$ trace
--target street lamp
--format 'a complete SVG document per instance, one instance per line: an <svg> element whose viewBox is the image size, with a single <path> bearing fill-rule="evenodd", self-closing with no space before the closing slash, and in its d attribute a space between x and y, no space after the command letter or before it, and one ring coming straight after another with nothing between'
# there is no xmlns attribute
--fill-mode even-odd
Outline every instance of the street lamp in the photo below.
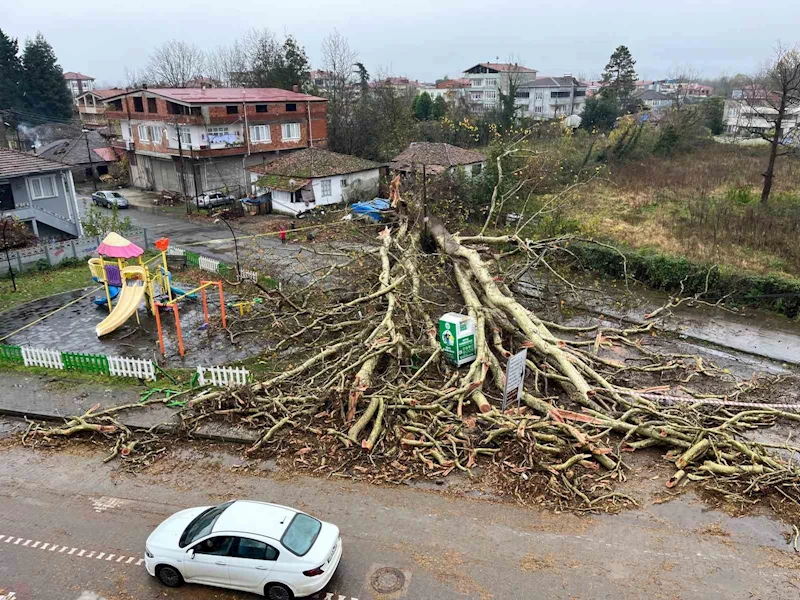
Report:
<svg viewBox="0 0 800 600"><path fill-rule="evenodd" d="M233 238L235 250L237 271L237 281L241 281L241 272L238 247L238 242L233 229L229 223L223 218L220 216L214 219L214 223L223 223L227 226L231 233Z"/></svg>

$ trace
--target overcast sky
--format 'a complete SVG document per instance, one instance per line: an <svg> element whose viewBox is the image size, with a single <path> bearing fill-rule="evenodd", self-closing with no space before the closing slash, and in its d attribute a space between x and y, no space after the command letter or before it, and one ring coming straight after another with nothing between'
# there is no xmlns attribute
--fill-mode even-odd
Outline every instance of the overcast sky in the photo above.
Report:
<svg viewBox="0 0 800 600"><path fill-rule="evenodd" d="M507 1L406 0L390 2L355 0L271 0L192 0L185 2L142 0L119 2L76 2L60 0L0 0L0 29L22 41L40 30L53 46L63 69L92 75L101 83L123 83L123 67L141 68L152 48L172 38L187 40L207 49L233 40L251 27L266 27L281 35L292 32L305 47L313 66L320 66L320 42L334 27L346 36L372 74L379 70L430 82L446 74L453 77L478 62L513 57L544 75L579 74L592 77L600 73L614 47L625 43L635 57L640 78L663 78L674 65L691 66L704 76L753 71L771 52L777 42L794 43L800 41L800 2L796 0L672 0L668 2L630 0Z"/></svg>

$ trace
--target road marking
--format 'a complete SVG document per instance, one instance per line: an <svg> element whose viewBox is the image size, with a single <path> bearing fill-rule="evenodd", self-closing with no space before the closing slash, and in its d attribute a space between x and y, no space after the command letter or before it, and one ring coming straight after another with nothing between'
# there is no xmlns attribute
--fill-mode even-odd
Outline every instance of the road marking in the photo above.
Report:
<svg viewBox="0 0 800 600"><path fill-rule="evenodd" d="M44 543L39 549L43 550L46 549L49 544L50 543Z"/></svg>
<svg viewBox="0 0 800 600"><path fill-rule="evenodd" d="M83 557L86 551L85 549L81 549L78 555L78 557Z"/></svg>
<svg viewBox="0 0 800 600"><path fill-rule="evenodd" d="M19 543L24 539L22 538L17 538L17 539L14 543L15 545L19 545Z"/></svg>
<svg viewBox="0 0 800 600"><path fill-rule="evenodd" d="M79 549L75 548L72 548L69 553L69 555L71 555L77 551Z"/></svg>
<svg viewBox="0 0 800 600"><path fill-rule="evenodd" d="M98 559L102 559L102 558L105 554L104 552L100 552L96 557Z"/></svg>
<svg viewBox="0 0 800 600"><path fill-rule="evenodd" d="M99 498L91 498L90 500L95 512L100 513L110 509L117 508L125 503L125 500L117 498L104 496Z"/></svg>
<svg viewBox="0 0 800 600"><path fill-rule="evenodd" d="M67 546L63 546L59 552L60 553L61 553L65 552L68 548Z"/></svg>
<svg viewBox="0 0 800 600"><path fill-rule="evenodd" d="M117 555L113 554L109 554L106 558L106 559L104 560L109 561L115 556Z"/></svg>
<svg viewBox="0 0 800 600"><path fill-rule="evenodd" d="M135 561L135 557L129 557L127 561L126 560L126 564L130 564L134 559Z"/></svg>
<svg viewBox="0 0 800 600"><path fill-rule="evenodd" d="M38 541L37 541L33 544L34 545L30 547L34 548L36 548L42 543Z"/></svg>
<svg viewBox="0 0 800 600"><path fill-rule="evenodd" d="M27 546L34 540L29 540L31 539L27 540L26 541L23 545L23 546Z"/></svg>

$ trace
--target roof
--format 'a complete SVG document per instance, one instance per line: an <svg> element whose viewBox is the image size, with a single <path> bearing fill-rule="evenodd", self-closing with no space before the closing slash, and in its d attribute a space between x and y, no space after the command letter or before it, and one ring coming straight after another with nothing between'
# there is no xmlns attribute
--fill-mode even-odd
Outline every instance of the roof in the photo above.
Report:
<svg viewBox="0 0 800 600"><path fill-rule="evenodd" d="M237 500L221 513L214 525L213 531L245 532L275 539L280 539L297 511L282 506L260 502Z"/></svg>
<svg viewBox="0 0 800 600"><path fill-rule="evenodd" d="M667 95L662 93L655 90L645 90L640 93L635 94L635 97L642 100L668 100L671 98Z"/></svg>
<svg viewBox="0 0 800 600"><path fill-rule="evenodd" d="M287 154L265 165L255 165L248 170L255 173L297 178L315 178L346 174L380 168L380 164L354 156L342 154L316 148L309 148Z"/></svg>
<svg viewBox="0 0 800 600"><path fill-rule="evenodd" d="M585 87L585 85L580 82L575 78L571 76L555 77L546 76L544 77L538 77L534 80L520 84L518 87L523 88L539 88L562 87L570 87L574 85L578 87Z"/></svg>
<svg viewBox="0 0 800 600"><path fill-rule="evenodd" d="M92 81L96 78L77 72L70 72L72 71L63 73L64 79L69 80L90 80Z"/></svg>
<svg viewBox="0 0 800 600"><path fill-rule="evenodd" d="M413 164L423 165L454 166L485 162L485 156L481 153L444 143L420 142L414 142L392 160L392 167L398 169L409 167Z"/></svg>
<svg viewBox="0 0 800 600"><path fill-rule="evenodd" d="M64 170L66 167L60 163L40 157L35 155L7 149L0 149L0 177L5 178L16 177L40 173Z"/></svg>
<svg viewBox="0 0 800 600"><path fill-rule="evenodd" d="M37 155L44 158L71 166L86 164L90 162L87 146L87 139L82 135L76 138L56 140L39 148ZM105 162L117 160L118 156L116 152L102 136L96 131L89 131L87 134L93 162Z"/></svg>
<svg viewBox="0 0 800 600"><path fill-rule="evenodd" d="M439 89L449 89L465 87L470 87L470 79L458 78L456 79L450 79L439 81L434 86Z"/></svg>
<svg viewBox="0 0 800 600"><path fill-rule="evenodd" d="M326 98L275 88L138 88L124 91L106 99L147 92L175 101L191 104L211 104L249 102L326 102Z"/></svg>
<svg viewBox="0 0 800 600"><path fill-rule="evenodd" d="M279 175L273 175L267 174L261 176L256 182L257 186L261 188L267 188L291 192L295 192L301 189L310 183L312 179L302 178L295 178Z"/></svg>
<svg viewBox="0 0 800 600"><path fill-rule="evenodd" d="M120 88L112 88L108 89L96 89L84 92L77 97L78 99L89 95L93 95L99 98L104 99L114 96L116 96L124 92L124 90Z"/></svg>
<svg viewBox="0 0 800 600"><path fill-rule="evenodd" d="M484 67L499 72L521 72L536 73L536 69L531 69L517 64L505 63L478 63L464 72L467 72L478 67Z"/></svg>

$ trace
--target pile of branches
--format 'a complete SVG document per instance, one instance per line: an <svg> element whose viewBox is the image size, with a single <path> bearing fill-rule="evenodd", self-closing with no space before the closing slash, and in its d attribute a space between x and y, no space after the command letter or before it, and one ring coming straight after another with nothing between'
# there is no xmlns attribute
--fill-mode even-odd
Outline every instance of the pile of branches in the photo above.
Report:
<svg viewBox="0 0 800 600"><path fill-rule="evenodd" d="M789 503L800 504L800 469L788 458L800 448L757 443L749 437L750 430L800 418L797 414L766 408L739 409L701 403L707 398L747 398L765 379L739 382L694 356L667 354L647 347L653 324L625 329L599 326L568 327L542 320L511 292L517 279L534 268L550 270L549 257L564 245L561 239L531 241L516 236L452 235L441 222L419 216L413 203L401 208L398 225L379 234L379 246L332 267L302 288L274 293L233 326L272 337L272 375L239 390L205 390L194 395L180 414L186 433L213 419L251 428L258 435L247 455L280 454L307 468L398 482L419 476L442 477L454 471L476 477L481 473L522 501L544 498L580 510L608 510L636 501L614 488L629 472L625 453L657 447L674 467L668 487L692 480L735 500L747 501L768 491ZM440 348L435 318L448 311L461 311L475 320L476 360L460 369L448 364ZM501 411L507 358L526 347L528 375L520 407ZM677 389L688 402L665 404L653 399L653 383ZM104 424L89 414L72 423L83 431ZM39 427L29 436L57 436L52 428ZM120 432L99 429L94 432L114 436Z"/></svg>

